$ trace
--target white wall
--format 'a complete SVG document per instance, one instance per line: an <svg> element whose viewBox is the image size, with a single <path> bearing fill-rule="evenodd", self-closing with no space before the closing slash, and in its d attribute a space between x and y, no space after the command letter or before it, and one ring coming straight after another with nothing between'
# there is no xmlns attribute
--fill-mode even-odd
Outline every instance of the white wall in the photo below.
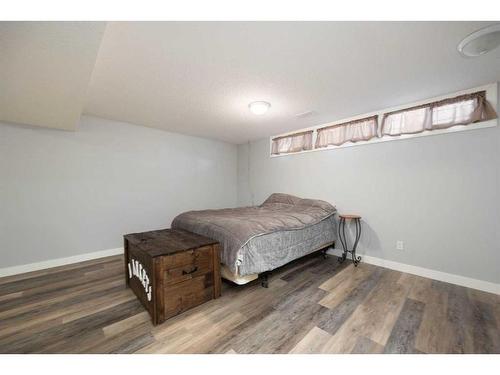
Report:
<svg viewBox="0 0 500 375"><path fill-rule="evenodd" d="M269 138L238 146L238 203L242 205L259 204L272 192L285 192L303 197L324 199L335 204L340 212L362 214L364 222L359 251L372 256L500 284L500 127L417 138L280 157L269 158ZM405 251L395 250L396 240L404 240Z"/></svg>
<svg viewBox="0 0 500 375"><path fill-rule="evenodd" d="M0 268L65 257L107 249L122 247L122 234L169 227L174 216L185 210L234 206L237 200L237 149L235 145L91 117L82 117L78 132L72 132L0 124Z"/></svg>

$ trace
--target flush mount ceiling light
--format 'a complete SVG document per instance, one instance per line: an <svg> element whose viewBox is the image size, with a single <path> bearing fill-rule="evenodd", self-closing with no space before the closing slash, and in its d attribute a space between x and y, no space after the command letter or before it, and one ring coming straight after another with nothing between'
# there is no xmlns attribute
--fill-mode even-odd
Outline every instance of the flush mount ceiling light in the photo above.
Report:
<svg viewBox="0 0 500 375"><path fill-rule="evenodd" d="M500 45L500 24L494 24L479 30L469 35L462 40L457 47L458 51L464 56L469 57L474 57L482 55L495 49Z"/></svg>
<svg viewBox="0 0 500 375"><path fill-rule="evenodd" d="M249 106L250 111L256 115L262 115L266 113L269 109L271 106L271 104L267 102L263 101L257 101L250 103Z"/></svg>

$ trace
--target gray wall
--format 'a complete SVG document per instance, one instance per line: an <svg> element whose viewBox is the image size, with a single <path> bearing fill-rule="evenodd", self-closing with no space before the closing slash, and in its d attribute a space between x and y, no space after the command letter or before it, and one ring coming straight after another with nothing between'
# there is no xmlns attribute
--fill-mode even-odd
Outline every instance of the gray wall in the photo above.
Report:
<svg viewBox="0 0 500 375"><path fill-rule="evenodd" d="M239 205L260 204L271 192L284 192L304 197L324 199L335 204L340 212L353 212L363 215L363 235L359 249L361 253L394 261L493 282L500 283L500 217L500 127L402 140L273 158L269 157L269 139L238 146L238 201ZM396 250L396 240L404 240L405 251Z"/></svg>
<svg viewBox="0 0 500 375"><path fill-rule="evenodd" d="M500 258L500 127L274 158L269 157L268 139L239 146L90 117L83 117L78 132L69 132L0 124L0 268L120 247L124 233L168 227L176 214L186 210L261 203L271 193L277 191L328 200L336 204L340 211L361 213L364 219L364 230L359 252L386 259L498 283ZM395 250L396 239L405 241L405 251Z"/></svg>
<svg viewBox="0 0 500 375"><path fill-rule="evenodd" d="M126 233L168 227L175 215L185 210L234 206L236 202L237 150L235 145L90 117L82 117L78 132L71 132L0 124L0 223L1 253L0 268L115 248L122 246L122 235Z"/></svg>

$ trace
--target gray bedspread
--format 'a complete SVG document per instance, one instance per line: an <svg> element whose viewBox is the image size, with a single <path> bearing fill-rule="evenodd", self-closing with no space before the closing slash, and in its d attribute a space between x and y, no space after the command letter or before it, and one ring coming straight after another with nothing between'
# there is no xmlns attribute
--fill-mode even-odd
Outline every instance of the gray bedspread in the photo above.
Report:
<svg viewBox="0 0 500 375"><path fill-rule="evenodd" d="M250 264L260 262L254 257L246 257L240 253L249 241L257 237L272 233L302 229L319 223L332 216L336 211L335 207L325 201L309 199L303 199L286 194L274 193L261 206L184 212L179 215L172 221L172 228L180 228L218 240L222 247L221 261L236 273L238 264L240 264L242 259L247 259L243 270L240 266L239 274L244 275L253 272L261 272L266 269L266 264Z"/></svg>

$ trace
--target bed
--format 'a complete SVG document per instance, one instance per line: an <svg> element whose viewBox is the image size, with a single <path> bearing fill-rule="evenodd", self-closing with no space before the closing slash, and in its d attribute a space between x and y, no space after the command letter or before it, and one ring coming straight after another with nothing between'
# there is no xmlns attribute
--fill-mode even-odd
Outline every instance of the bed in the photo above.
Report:
<svg viewBox="0 0 500 375"><path fill-rule="evenodd" d="M172 227L186 230L215 239L221 244L222 277L238 284L244 284L258 278L258 274L264 274L291 261L316 251L326 248L334 243L336 236L336 226L334 218L336 211L334 206L325 201L312 199L304 199L291 195L279 193L274 193L259 206L185 212L175 217L172 223Z"/></svg>

